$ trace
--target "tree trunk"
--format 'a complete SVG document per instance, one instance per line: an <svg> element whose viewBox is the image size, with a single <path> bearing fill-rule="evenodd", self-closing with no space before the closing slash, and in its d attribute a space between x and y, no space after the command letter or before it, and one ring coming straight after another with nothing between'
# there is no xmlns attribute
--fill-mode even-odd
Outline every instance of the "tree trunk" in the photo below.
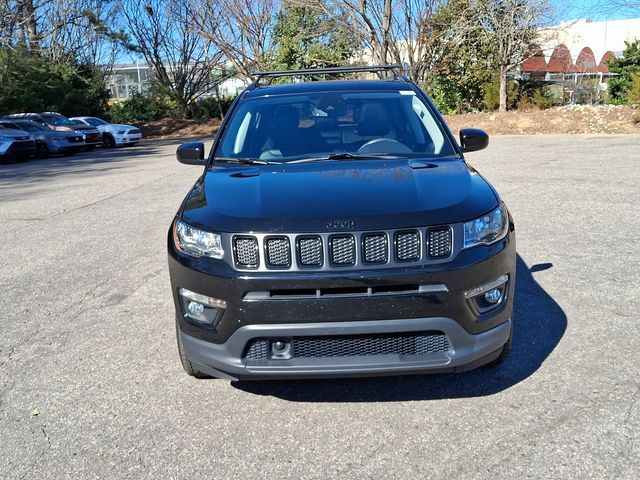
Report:
<svg viewBox="0 0 640 480"><path fill-rule="evenodd" d="M384 6L382 28L382 47L380 63L383 64L387 64L388 60L390 44L390 33L392 17L392 0L384 0Z"/></svg>
<svg viewBox="0 0 640 480"><path fill-rule="evenodd" d="M37 30L35 10L33 0L20 0L18 3L18 8L22 18L20 20L22 24L22 27L25 33L25 40L27 40L30 50L35 52L39 47L39 40Z"/></svg>
<svg viewBox="0 0 640 480"><path fill-rule="evenodd" d="M500 68L500 77L499 82L500 80L499 97L499 112L507 112L507 76L508 66L502 65Z"/></svg>

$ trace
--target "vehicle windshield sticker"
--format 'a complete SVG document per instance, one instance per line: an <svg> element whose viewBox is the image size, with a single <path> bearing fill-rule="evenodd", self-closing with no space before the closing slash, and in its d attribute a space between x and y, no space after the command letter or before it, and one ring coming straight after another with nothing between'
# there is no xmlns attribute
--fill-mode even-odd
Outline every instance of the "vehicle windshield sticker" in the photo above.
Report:
<svg viewBox="0 0 640 480"><path fill-rule="evenodd" d="M398 92L402 95L416 95L416 93L412 90L401 90Z"/></svg>

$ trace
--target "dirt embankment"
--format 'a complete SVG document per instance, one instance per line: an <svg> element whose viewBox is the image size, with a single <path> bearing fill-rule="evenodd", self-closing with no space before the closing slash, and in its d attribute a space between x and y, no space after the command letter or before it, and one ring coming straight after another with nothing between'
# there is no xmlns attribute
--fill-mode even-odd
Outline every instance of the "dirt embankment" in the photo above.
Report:
<svg viewBox="0 0 640 480"><path fill-rule="evenodd" d="M447 122L454 133L465 127L481 128L494 135L547 134L627 134L640 133L640 110L625 106L604 105L600 106L572 105L545 110L515 111L503 113L494 112L484 113L475 113L445 116Z"/></svg>
<svg viewBox="0 0 640 480"><path fill-rule="evenodd" d="M640 110L625 106L602 105L598 106L575 105L555 108L546 110L514 111L503 113L493 112L474 113L444 116L454 134L464 127L484 128L490 135L569 134L640 134ZM203 121L165 118L160 120L139 125L146 138L175 138L179 137L210 138L219 127L221 120L214 119Z"/></svg>
<svg viewBox="0 0 640 480"><path fill-rule="evenodd" d="M138 125L143 133L144 138L153 138L157 139L185 137L202 138L208 138L212 137L219 127L221 122L217 119L211 119L207 121L201 121L186 119L166 118Z"/></svg>

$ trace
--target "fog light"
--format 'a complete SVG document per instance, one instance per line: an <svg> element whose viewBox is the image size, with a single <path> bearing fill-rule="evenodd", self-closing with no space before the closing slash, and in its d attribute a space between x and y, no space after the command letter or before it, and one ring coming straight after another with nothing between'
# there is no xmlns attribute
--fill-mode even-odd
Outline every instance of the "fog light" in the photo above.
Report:
<svg viewBox="0 0 640 480"><path fill-rule="evenodd" d="M496 288L489 291L484 294L484 297L487 302L491 304L494 304L500 301L502 294L500 290Z"/></svg>
<svg viewBox="0 0 640 480"><path fill-rule="evenodd" d="M215 328L219 323L226 307L226 301L196 293L182 287L178 291L184 317L188 320L206 326Z"/></svg>
<svg viewBox="0 0 640 480"><path fill-rule="evenodd" d="M200 314L201 316L204 311L204 307L205 308L203 304L191 301L188 305L188 309L189 313L195 316L199 316Z"/></svg>
<svg viewBox="0 0 640 480"><path fill-rule="evenodd" d="M505 274L489 282L465 292L465 296L470 307L477 315L481 315L499 307L505 300L508 290L508 283L509 277Z"/></svg>
<svg viewBox="0 0 640 480"><path fill-rule="evenodd" d="M290 340L284 339L279 339L271 341L271 358L281 360L288 359L292 358L293 353L292 344Z"/></svg>

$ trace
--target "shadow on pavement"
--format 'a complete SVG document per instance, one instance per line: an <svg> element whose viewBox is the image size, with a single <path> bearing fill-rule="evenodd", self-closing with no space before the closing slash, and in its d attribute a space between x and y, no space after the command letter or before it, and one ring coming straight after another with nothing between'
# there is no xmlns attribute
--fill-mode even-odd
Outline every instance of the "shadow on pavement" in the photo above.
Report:
<svg viewBox="0 0 640 480"><path fill-rule="evenodd" d="M531 273L551 268L552 264L548 263L535 265L529 268L518 254L516 289L514 312L514 333L512 351L506 362L497 368L481 368L466 373L412 376L325 380L296 380L231 383L235 388L259 395L268 395L291 401L304 402L381 402L473 397L495 394L523 381L534 373L551 353L564 335L567 324L566 314L555 301L533 278Z"/></svg>
<svg viewBox="0 0 640 480"><path fill-rule="evenodd" d="M154 157L161 153L166 154L166 149L161 148L169 143L178 143L177 139L170 142L149 142L130 147L120 147L109 149L100 148L90 152L78 153L72 156L52 156L47 159L31 159L25 162L4 164L0 166L0 184L20 182L20 183L31 184L61 175L77 173L94 173L98 171L106 171L124 168L119 163L125 161L137 161L142 160L146 157Z"/></svg>

